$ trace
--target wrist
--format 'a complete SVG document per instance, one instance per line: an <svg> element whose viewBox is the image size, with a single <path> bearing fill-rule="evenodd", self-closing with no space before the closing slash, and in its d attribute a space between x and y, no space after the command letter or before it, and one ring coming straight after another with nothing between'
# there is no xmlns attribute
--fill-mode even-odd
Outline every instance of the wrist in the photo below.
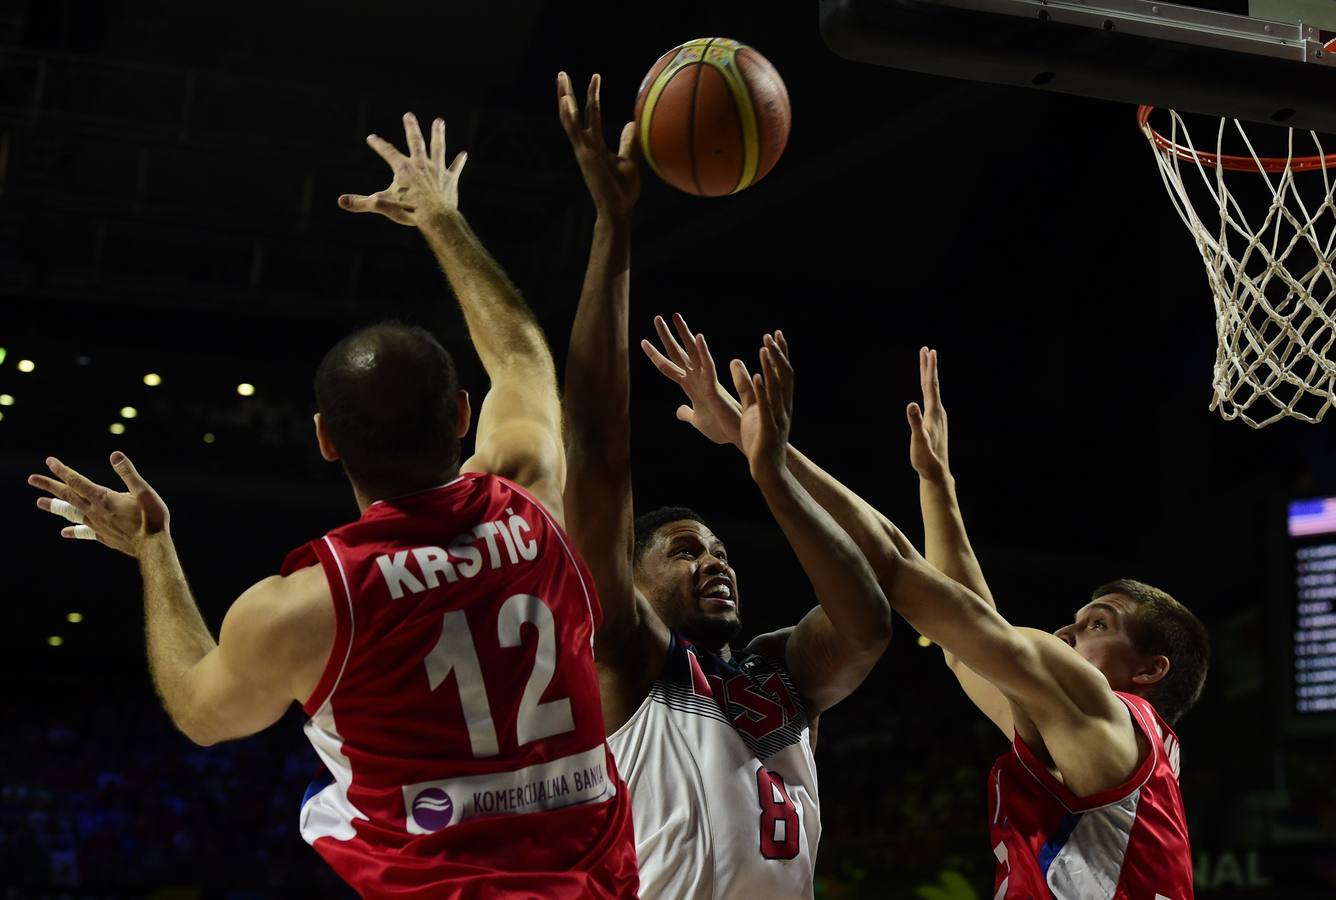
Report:
<svg viewBox="0 0 1336 900"><path fill-rule="evenodd" d="M465 221L457 208L451 208L443 206L427 210L425 214L418 218L419 231L446 234L458 231L465 225Z"/></svg>
<svg viewBox="0 0 1336 900"><path fill-rule="evenodd" d="M774 492L781 492L787 489L791 477L782 458L777 460L768 459L752 462L749 468L753 480L763 492L768 495Z"/></svg>
<svg viewBox="0 0 1336 900"><path fill-rule="evenodd" d="M165 526L156 532L146 533L139 537L134 546L133 555L142 562L175 558L176 554L169 527Z"/></svg>
<svg viewBox="0 0 1336 900"><path fill-rule="evenodd" d="M953 475L947 470L943 469L942 471L928 475L920 475L920 488L929 491L948 501L954 502L956 497L956 483Z"/></svg>
<svg viewBox="0 0 1336 900"><path fill-rule="evenodd" d="M630 231L631 223L631 214L629 210L621 211L600 205L596 205L595 231L608 232L616 234Z"/></svg>

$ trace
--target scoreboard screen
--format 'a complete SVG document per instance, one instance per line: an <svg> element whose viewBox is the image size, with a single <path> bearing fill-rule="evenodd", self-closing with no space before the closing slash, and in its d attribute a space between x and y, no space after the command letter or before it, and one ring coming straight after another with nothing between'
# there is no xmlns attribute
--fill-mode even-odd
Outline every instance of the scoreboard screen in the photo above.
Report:
<svg viewBox="0 0 1336 900"><path fill-rule="evenodd" d="M1308 718L1336 712L1336 498L1317 498L1292 501L1288 510L1288 540L1291 568L1289 615L1292 638L1290 643L1292 670L1289 710L1291 718Z"/></svg>

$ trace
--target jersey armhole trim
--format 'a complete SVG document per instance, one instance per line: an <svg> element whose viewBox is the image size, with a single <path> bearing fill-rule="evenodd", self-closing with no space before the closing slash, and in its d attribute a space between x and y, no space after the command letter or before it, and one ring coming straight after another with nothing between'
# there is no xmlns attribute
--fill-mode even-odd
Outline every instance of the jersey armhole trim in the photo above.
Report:
<svg viewBox="0 0 1336 900"><path fill-rule="evenodd" d="M325 669L313 693L301 706L308 716L313 716L333 694L346 668L351 655L355 627L351 593L345 568L337 551L329 537L326 536L312 545L329 582L331 598L336 620L335 637ZM335 570L340 577L337 583L332 576Z"/></svg>
<svg viewBox="0 0 1336 900"><path fill-rule="evenodd" d="M1139 709L1119 693L1113 692L1127 706L1133 729L1144 733L1150 745L1150 751L1134 771L1124 782L1110 789L1085 797L1079 797L1063 783L1054 778L1019 735L1014 738L1012 750L1024 769L1070 813L1084 813L1119 803L1143 787L1154 772L1159 760L1160 747L1152 732L1147 730Z"/></svg>
<svg viewBox="0 0 1336 900"><path fill-rule="evenodd" d="M596 632L601 624L602 616L601 606L591 579L587 577L585 563L570 545L564 530L541 502L521 485L494 473L483 473L487 477L491 477L506 485L526 499L540 512L552 530L575 569L585 599L589 621L589 645L592 653Z"/></svg>

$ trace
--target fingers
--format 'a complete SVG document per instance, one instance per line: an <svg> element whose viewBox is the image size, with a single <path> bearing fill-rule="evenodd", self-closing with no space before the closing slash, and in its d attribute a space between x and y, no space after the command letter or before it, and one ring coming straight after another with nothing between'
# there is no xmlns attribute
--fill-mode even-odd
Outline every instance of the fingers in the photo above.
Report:
<svg viewBox="0 0 1336 900"><path fill-rule="evenodd" d="M790 353L789 346L781 329L774 332L774 339L780 350L786 360L790 358Z"/></svg>
<svg viewBox="0 0 1336 900"><path fill-rule="evenodd" d="M695 349L695 337L689 328L683 316L679 313L673 313L673 324L678 333L681 337L683 346Z"/></svg>
<svg viewBox="0 0 1336 900"><path fill-rule="evenodd" d="M445 124L443 119L438 117L433 121L431 131L430 158L439 172L446 170L445 155Z"/></svg>
<svg viewBox="0 0 1336 900"><path fill-rule="evenodd" d="M416 116L411 112L406 112L403 117L406 140L410 156L416 158L427 157L427 152L423 134Z"/></svg>
<svg viewBox="0 0 1336 900"><path fill-rule="evenodd" d="M697 333L694 341L696 360L704 376L713 381L717 379L717 373L715 364L703 334Z"/></svg>
<svg viewBox="0 0 1336 900"><path fill-rule="evenodd" d="M767 394L763 376L759 373L751 375L750 386L754 399L762 417L763 422L768 421L773 428L774 423L773 406L770 402Z"/></svg>
<svg viewBox="0 0 1336 900"><path fill-rule="evenodd" d="M791 409L793 400L794 376L794 370L786 352L784 352L775 336L767 335L762 340L769 352L775 372L775 376L782 390L781 396L786 410ZM773 334L782 338L782 334L777 331Z"/></svg>
<svg viewBox="0 0 1336 900"><path fill-rule="evenodd" d="M774 358L776 354L772 353L768 347L764 347L759 351L760 369L763 376L763 383L765 398L765 405L772 414L779 414L786 408L782 394L782 388Z"/></svg>
<svg viewBox="0 0 1336 900"><path fill-rule="evenodd" d="M655 329L666 351L665 355L684 369L689 370L693 368L688 355L684 349L679 345L662 316L656 316L654 320ZM675 315L674 319L681 318Z"/></svg>
<svg viewBox="0 0 1336 900"><path fill-rule="evenodd" d="M573 96L573 92L568 74L564 71L558 73L557 82L557 95L559 119L569 138L575 139L577 131L578 107Z"/></svg>
<svg viewBox="0 0 1336 900"><path fill-rule="evenodd" d="M756 403L756 393L753 387L752 378L748 372L744 363L740 359L735 359L730 362L730 372L732 376L735 388L744 410Z"/></svg>
<svg viewBox="0 0 1336 900"><path fill-rule="evenodd" d="M57 498L48 498L44 497L37 500L37 507L60 517L74 524L84 524L85 518L83 510L72 504Z"/></svg>
<svg viewBox="0 0 1336 900"><path fill-rule="evenodd" d="M29 485L49 493L60 500L82 511L86 511L89 505L89 500L80 495L67 485L57 480L41 475L33 475L28 478Z"/></svg>
<svg viewBox="0 0 1336 900"><path fill-rule="evenodd" d="M48 457L46 461L48 467L52 473L84 500L91 503L96 500L107 490L88 479L75 470L63 463L55 457Z"/></svg>
<svg viewBox="0 0 1336 900"><path fill-rule="evenodd" d="M455 158L447 170L453 177L458 178L464 167L468 159L468 155L466 151L461 151Z"/></svg>
<svg viewBox="0 0 1336 900"><path fill-rule="evenodd" d="M636 142L637 124L634 122L628 122L623 128L620 136L617 154L619 158L628 160L632 158L636 147Z"/></svg>
<svg viewBox="0 0 1336 900"><path fill-rule="evenodd" d="M367 138L367 143L384 161L397 171L406 159L390 142L372 133Z"/></svg>
<svg viewBox="0 0 1336 900"><path fill-rule="evenodd" d="M345 210L356 213L376 213L393 218L410 217L416 211L416 207L408 206L389 199L385 192L378 192L372 195L359 195L351 194L341 195L339 199L339 206Z"/></svg>
<svg viewBox="0 0 1336 900"><path fill-rule="evenodd" d="M585 128L601 142L603 138L600 95L601 89L601 78L600 74L593 74L588 88L585 114Z"/></svg>
<svg viewBox="0 0 1336 900"><path fill-rule="evenodd" d="M649 340L641 340L641 347L655 367L665 376L679 383L685 379L687 373L665 356Z"/></svg>
<svg viewBox="0 0 1336 900"><path fill-rule="evenodd" d="M909 425L911 429L911 434L915 439L920 436L922 429L923 416L922 411L917 403L910 402L906 408L906 414Z"/></svg>
<svg viewBox="0 0 1336 900"><path fill-rule="evenodd" d="M60 533L63 538L81 540L99 540L98 536L90 526L83 524L62 528Z"/></svg>
<svg viewBox="0 0 1336 900"><path fill-rule="evenodd" d="M152 491L152 489L140 475L130 459L123 452L117 451L111 454L110 459L111 465L133 496Z"/></svg>
<svg viewBox="0 0 1336 900"><path fill-rule="evenodd" d="M921 388L924 400L925 414L929 415L933 414L940 404L940 387L937 372L937 366L936 351L924 346L919 350Z"/></svg>

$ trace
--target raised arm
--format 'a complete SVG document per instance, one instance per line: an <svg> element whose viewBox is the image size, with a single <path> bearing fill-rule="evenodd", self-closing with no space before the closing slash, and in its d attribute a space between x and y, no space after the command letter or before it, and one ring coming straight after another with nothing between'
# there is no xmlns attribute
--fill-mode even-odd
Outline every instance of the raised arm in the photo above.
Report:
<svg viewBox="0 0 1336 900"><path fill-rule="evenodd" d="M458 208L458 181L468 155L460 152L447 167L444 121L434 120L429 151L416 118L409 112L404 117L408 156L377 135L368 136L368 144L393 168L395 178L389 188L372 195L343 195L338 202L351 212L376 212L402 225L416 226L426 239L461 306L470 337L492 384L479 412L474 456L464 463L462 470L492 472L509 478L530 489L559 520L563 520L562 493L565 477L565 461L561 433L561 416L553 358L539 324L513 284L476 238Z"/></svg>
<svg viewBox="0 0 1336 900"><path fill-rule="evenodd" d="M703 334L693 333L681 315L673 315L673 331L660 316L654 323L664 350L642 340L642 348L661 373L681 386L691 404L679 407L676 417L692 425L713 442L739 445L739 406L714 375L714 364ZM929 502L948 490L954 503L954 489L950 481L940 492L936 487L947 474L945 416L938 394L930 391L925 359L923 375L927 421L910 411L915 465L929 471L938 452L941 463L921 487L930 564L939 559L942 571L991 600L955 507L956 532L950 531L951 517ZM833 517L870 561L888 554L922 560L910 541L889 519L791 445L787 457L788 468L818 504ZM969 697L1010 739L1013 728L1009 702L998 690L947 653L948 662ZM767 340L787 357L788 347L781 331ZM952 540L958 535L963 542L963 554ZM936 385L935 355L931 383ZM974 571L961 561L965 554Z"/></svg>
<svg viewBox="0 0 1336 900"><path fill-rule="evenodd" d="M962 663L990 683L1030 719L1068 787L1078 796L1090 796L1120 784L1136 767L1140 752L1128 709L1112 691L1106 676L1058 637L1038 630L1013 627L975 593L922 562L884 553L872 562L894 608L918 631L954 654Z"/></svg>
<svg viewBox="0 0 1336 900"><path fill-rule="evenodd" d="M677 418L690 424L712 441L742 448L740 432L741 406L721 385L716 375L716 367L703 334L692 332L682 316L675 314L672 321L676 336L662 317L656 317L654 325L663 346L662 352L648 341L642 341L642 348L661 373L681 386L690 403L678 407ZM882 552L894 552L917 559L917 552L905 536L887 518L790 444L787 448L786 461L788 469L811 496L853 540L865 557ZM781 330L764 338L766 347L788 361L789 348Z"/></svg>
<svg viewBox="0 0 1336 900"><path fill-rule="evenodd" d="M922 633L959 659L958 672L965 671L1007 705L1008 720L1012 701L1031 717L1063 775L1078 793L1110 787L1126 776L1137 755L1126 707L1113 695L1105 676L1052 634L1012 627L991 604L925 562L891 523L846 487L796 453L789 452L787 463L794 476L851 536L867 558L890 605ZM703 337L686 331L685 322L675 316L677 328L690 352L676 342L661 319L657 324L666 349L662 352L646 343L643 348L663 374L682 385L693 405L680 408L677 415L719 443L735 442L736 404L707 372L711 367L700 354L707 353ZM777 333L766 345L787 357L782 334Z"/></svg>
<svg viewBox="0 0 1336 900"><path fill-rule="evenodd" d="M558 75L558 114L597 210L587 270L571 335L565 378L566 435L568 468L565 495L569 534L593 573L605 616L595 638L595 657L601 671L606 725L612 731L642 702L644 683L656 673L668 644L668 632L635 589L632 572L633 522L630 454L628 306L629 302L631 214L639 192L638 167L634 158L634 123L624 126L616 154L608 150L602 131L599 75L590 80L583 120L567 74Z"/></svg>
<svg viewBox="0 0 1336 900"><path fill-rule="evenodd" d="M920 479L920 503L925 535L925 552L928 563L949 578L966 587L990 606L996 605L969 540L957 498L954 478L949 465L947 415L941 400L936 351L923 346L918 353L923 404L912 403L905 409L911 432L910 460ZM945 661L971 700L1010 740L1014 735L1014 724L1009 701L997 688L944 648Z"/></svg>
<svg viewBox="0 0 1336 900"><path fill-rule="evenodd" d="M759 353L761 374L750 376L741 360L734 360L730 367L741 402L740 443L752 475L812 585L819 604L791 630L756 637L750 649L772 653L782 644L782 655L813 717L841 700L859 686L890 642L892 623L891 611L868 563L848 535L808 493L789 470L786 461L793 397L793 369L785 355L769 339Z"/></svg>
<svg viewBox="0 0 1336 900"><path fill-rule="evenodd" d="M143 582L148 664L155 689L178 730L200 745L248 736L278 721L293 701L302 699L313 688L333 642L334 624L324 577L318 567L283 578L275 577L255 585L231 606L216 642L200 614L171 539L168 508L122 453L113 453L110 462L128 489L121 493L97 484L54 458L47 459L53 477L31 475L28 483L51 494L38 500L38 506L71 522L61 533L65 538L95 540L137 559Z"/></svg>

